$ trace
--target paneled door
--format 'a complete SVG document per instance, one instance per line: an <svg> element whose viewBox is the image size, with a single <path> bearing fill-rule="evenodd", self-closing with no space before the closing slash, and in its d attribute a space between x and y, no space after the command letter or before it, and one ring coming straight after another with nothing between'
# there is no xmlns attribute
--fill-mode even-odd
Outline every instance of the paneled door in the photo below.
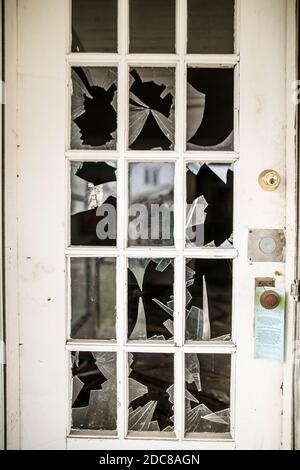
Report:
<svg viewBox="0 0 300 470"><path fill-rule="evenodd" d="M252 229L286 229L286 23L293 2L281 0L19 0L6 2L6 32L10 40L6 46L7 76L17 70L17 78L8 84L7 94L11 105L7 112L6 254L8 366L16 371L8 375L8 447L27 449L56 448L81 449L183 449L280 448L282 443L285 403L281 384L287 376L283 363L253 359L255 278L274 278L277 287L288 286L283 259L269 263L256 262L248 256L248 236ZM274 168L281 176L281 186L274 192L264 191L257 182L261 171Z"/></svg>

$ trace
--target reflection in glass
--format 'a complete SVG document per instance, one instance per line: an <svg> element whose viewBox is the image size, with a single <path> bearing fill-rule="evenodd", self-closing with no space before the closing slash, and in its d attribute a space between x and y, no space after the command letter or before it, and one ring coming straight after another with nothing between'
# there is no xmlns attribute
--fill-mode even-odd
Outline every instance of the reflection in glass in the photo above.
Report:
<svg viewBox="0 0 300 470"><path fill-rule="evenodd" d="M230 151L234 150L234 70L225 68L221 69L209 68L188 68L187 77L187 150Z"/></svg>
<svg viewBox="0 0 300 470"><path fill-rule="evenodd" d="M230 341L231 337L232 296L232 260L200 259L187 260L186 267L186 326L185 333L186 341Z"/></svg>
<svg viewBox="0 0 300 470"><path fill-rule="evenodd" d="M234 0L188 0L188 53L193 54L229 54L234 52Z"/></svg>
<svg viewBox="0 0 300 470"><path fill-rule="evenodd" d="M129 167L129 246L174 246L174 215L173 211L174 197L174 164L170 163L131 163Z"/></svg>
<svg viewBox="0 0 300 470"><path fill-rule="evenodd" d="M130 0L130 53L175 53L175 0L145 0Z"/></svg>
<svg viewBox="0 0 300 470"><path fill-rule="evenodd" d="M185 396L185 431L187 434L194 433L212 433L225 434L230 433L230 387L231 359L231 355L207 354L199 354L191 353L185 355L185 383L186 387Z"/></svg>
<svg viewBox="0 0 300 470"><path fill-rule="evenodd" d="M72 67L72 86L71 109L72 124L71 135L71 149L88 149L115 150L117 139L117 67Z"/></svg>
<svg viewBox="0 0 300 470"><path fill-rule="evenodd" d="M114 258L71 258L71 339L91 339L111 340L116 338L116 261Z"/></svg>
<svg viewBox="0 0 300 470"><path fill-rule="evenodd" d="M73 162L71 165L71 245L94 246L116 246L116 205L117 192L116 171L116 162Z"/></svg>
<svg viewBox="0 0 300 470"><path fill-rule="evenodd" d="M217 164L211 163L207 164L203 163L194 162L187 165L187 185L186 234L186 243L187 247L213 247L232 248L233 218L233 164Z"/></svg>
<svg viewBox="0 0 300 470"><path fill-rule="evenodd" d="M108 352L71 352L72 366L72 430L116 431L117 425L117 401L116 378L116 353Z"/></svg>
<svg viewBox="0 0 300 470"><path fill-rule="evenodd" d="M129 148L132 150L173 150L175 139L175 68L148 67L130 68L130 92L129 115Z"/></svg>
<svg viewBox="0 0 300 470"><path fill-rule="evenodd" d="M118 0L72 0L72 52L117 52L117 14Z"/></svg>
<svg viewBox="0 0 300 470"><path fill-rule="evenodd" d="M172 354L129 353L129 407L128 430L132 431L149 433L170 432L174 432L174 358Z"/></svg>
<svg viewBox="0 0 300 470"><path fill-rule="evenodd" d="M128 339L131 341L168 341L173 339L174 281L174 260L170 259L140 259L130 258L128 261Z"/></svg>

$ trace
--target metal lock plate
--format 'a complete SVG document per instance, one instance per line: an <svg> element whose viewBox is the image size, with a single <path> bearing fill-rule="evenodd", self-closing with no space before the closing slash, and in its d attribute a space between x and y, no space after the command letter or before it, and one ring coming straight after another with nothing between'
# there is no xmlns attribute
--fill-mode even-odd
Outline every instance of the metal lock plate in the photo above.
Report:
<svg viewBox="0 0 300 470"><path fill-rule="evenodd" d="M249 229L248 246L248 258L250 262L285 262L285 235L283 230L261 229Z"/></svg>

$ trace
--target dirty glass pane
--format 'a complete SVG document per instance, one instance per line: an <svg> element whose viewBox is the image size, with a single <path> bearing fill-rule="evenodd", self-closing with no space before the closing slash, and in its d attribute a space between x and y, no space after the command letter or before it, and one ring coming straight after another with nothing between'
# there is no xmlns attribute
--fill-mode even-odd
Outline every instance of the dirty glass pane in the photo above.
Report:
<svg viewBox="0 0 300 470"><path fill-rule="evenodd" d="M128 339L131 341L171 341L173 338L173 320L174 298L174 259L140 259L130 258L128 261Z"/></svg>
<svg viewBox="0 0 300 470"><path fill-rule="evenodd" d="M234 0L188 0L188 53L193 54L229 54L234 52Z"/></svg>
<svg viewBox="0 0 300 470"><path fill-rule="evenodd" d="M72 0L72 52L112 52L117 52L117 17L118 13L117 9L118 5L118 0Z"/></svg>
<svg viewBox="0 0 300 470"><path fill-rule="evenodd" d="M187 77L187 150L226 151L234 151L234 70L223 68L188 68Z"/></svg>
<svg viewBox="0 0 300 470"><path fill-rule="evenodd" d="M116 353L110 352L71 352L72 368L72 430L116 431L117 427L117 401L116 378Z"/></svg>
<svg viewBox="0 0 300 470"><path fill-rule="evenodd" d="M202 259L192 259L187 261L186 266L186 318L185 335L186 341L231 341L232 295L232 260Z"/></svg>
<svg viewBox="0 0 300 470"><path fill-rule="evenodd" d="M132 150L173 150L175 139L175 68L149 67L130 68L130 92L129 115L129 148Z"/></svg>
<svg viewBox="0 0 300 470"><path fill-rule="evenodd" d="M175 0L130 0L130 53L175 53Z"/></svg>
<svg viewBox="0 0 300 470"><path fill-rule="evenodd" d="M129 246L174 246L174 174L175 168L173 163L133 163L129 165L129 238L128 242Z"/></svg>
<svg viewBox="0 0 300 470"><path fill-rule="evenodd" d="M233 248L232 238L233 228L233 164L200 163L194 162L187 164L187 182L186 233L186 247L212 247Z"/></svg>
<svg viewBox="0 0 300 470"><path fill-rule="evenodd" d="M72 67L71 110L71 118L72 122L71 133L71 148L80 150L85 149L89 150L93 149L98 150L115 150L117 139L117 67Z"/></svg>
<svg viewBox="0 0 300 470"><path fill-rule="evenodd" d="M71 245L94 246L116 246L116 236L117 218L116 211L117 201L116 162L72 162L71 167Z"/></svg>
<svg viewBox="0 0 300 470"><path fill-rule="evenodd" d="M195 433L211 433L226 434L230 433L230 387L231 359L231 355L207 354L201 354L191 353L185 355L185 430L186 434Z"/></svg>
<svg viewBox="0 0 300 470"><path fill-rule="evenodd" d="M129 379L128 383L129 395L129 406L128 431L132 431L148 433L174 432L174 359L173 354L155 353L156 354L142 353L129 353Z"/></svg>
<svg viewBox="0 0 300 470"><path fill-rule="evenodd" d="M116 258L71 258L71 339L92 339L111 340L116 338Z"/></svg>

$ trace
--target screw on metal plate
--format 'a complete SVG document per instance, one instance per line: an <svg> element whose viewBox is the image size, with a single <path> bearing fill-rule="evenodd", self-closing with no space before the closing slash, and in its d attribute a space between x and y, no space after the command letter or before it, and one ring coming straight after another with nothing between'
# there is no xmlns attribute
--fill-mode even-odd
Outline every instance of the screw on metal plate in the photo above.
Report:
<svg viewBox="0 0 300 470"><path fill-rule="evenodd" d="M279 174L279 173L274 170L269 169L262 172L259 177L259 183L262 188L266 191L270 191L268 192L274 191L280 186L281 182L281 178Z"/></svg>

